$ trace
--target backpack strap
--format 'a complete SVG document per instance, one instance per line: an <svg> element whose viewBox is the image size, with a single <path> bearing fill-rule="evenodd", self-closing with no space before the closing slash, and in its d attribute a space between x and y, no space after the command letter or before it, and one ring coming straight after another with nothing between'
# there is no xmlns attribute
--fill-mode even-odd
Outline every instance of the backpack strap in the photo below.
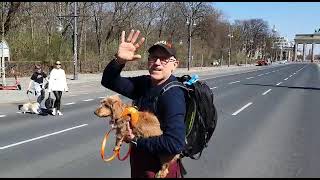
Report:
<svg viewBox="0 0 320 180"><path fill-rule="evenodd" d="M170 82L163 87L160 92L160 96L164 94L165 92L174 87L180 87L185 90L187 91L191 90L193 90L187 87L182 83L178 81L173 81L171 82Z"/></svg>

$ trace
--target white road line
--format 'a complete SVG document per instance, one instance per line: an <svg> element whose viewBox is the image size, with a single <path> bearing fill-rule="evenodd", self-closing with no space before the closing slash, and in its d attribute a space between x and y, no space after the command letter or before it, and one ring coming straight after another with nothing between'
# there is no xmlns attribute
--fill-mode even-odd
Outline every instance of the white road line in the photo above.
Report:
<svg viewBox="0 0 320 180"><path fill-rule="evenodd" d="M266 74L266 75L272 72L268 72L264 74Z"/></svg>
<svg viewBox="0 0 320 180"><path fill-rule="evenodd" d="M29 142L33 141L47 137L61 133L71 130L85 126L89 125L87 124L84 124L70 128L66 129L56 132L48 134L34 138L23 141L16 143L0 147L0 151L1 150L15 146Z"/></svg>
<svg viewBox="0 0 320 180"><path fill-rule="evenodd" d="M98 97L101 99L107 98L105 97Z"/></svg>
<svg viewBox="0 0 320 180"><path fill-rule="evenodd" d="M288 78L283 79L286 80L288 80Z"/></svg>
<svg viewBox="0 0 320 180"><path fill-rule="evenodd" d="M81 100L86 102L90 101L93 101L95 99L87 99L85 100Z"/></svg>
<svg viewBox="0 0 320 180"><path fill-rule="evenodd" d="M235 82L231 82L228 84L232 84L240 82L241 81L233 81Z"/></svg>
<svg viewBox="0 0 320 180"><path fill-rule="evenodd" d="M237 115L239 113L252 104L252 102L251 102L247 104L232 114L233 115Z"/></svg>
<svg viewBox="0 0 320 180"><path fill-rule="evenodd" d="M293 76L291 75L290 75L289 78Z"/></svg>
<svg viewBox="0 0 320 180"><path fill-rule="evenodd" d="M0 117L6 117L6 115L0 115Z"/></svg>
<svg viewBox="0 0 320 180"><path fill-rule="evenodd" d="M263 95L265 95L273 89L269 89L262 94Z"/></svg>
<svg viewBox="0 0 320 180"><path fill-rule="evenodd" d="M265 75L263 74L259 74L261 75L257 75L260 76Z"/></svg>
<svg viewBox="0 0 320 180"><path fill-rule="evenodd" d="M248 77L250 78L245 78L247 79L251 79L255 77Z"/></svg>
<svg viewBox="0 0 320 180"><path fill-rule="evenodd" d="M74 102L69 103L63 104L66 105L72 105L76 103Z"/></svg>
<svg viewBox="0 0 320 180"><path fill-rule="evenodd" d="M279 82L278 84L275 85L279 85L283 82Z"/></svg>
<svg viewBox="0 0 320 180"><path fill-rule="evenodd" d="M213 88L209 88L212 89L218 88L216 87L211 87Z"/></svg>
<svg viewBox="0 0 320 180"><path fill-rule="evenodd" d="M16 112L17 114L21 114L23 112Z"/></svg>

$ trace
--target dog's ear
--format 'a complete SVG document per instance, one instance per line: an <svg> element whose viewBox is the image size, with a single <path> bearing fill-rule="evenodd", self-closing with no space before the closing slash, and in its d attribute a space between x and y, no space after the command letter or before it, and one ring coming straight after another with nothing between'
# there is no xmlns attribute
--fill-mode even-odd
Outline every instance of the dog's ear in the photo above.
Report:
<svg viewBox="0 0 320 180"><path fill-rule="evenodd" d="M103 99L99 102L102 104L104 104L106 102L106 98L104 99Z"/></svg>
<svg viewBox="0 0 320 180"><path fill-rule="evenodd" d="M113 96L109 96L107 99L110 105L114 104L116 102L122 102L119 96L120 95L111 95Z"/></svg>
<svg viewBox="0 0 320 180"><path fill-rule="evenodd" d="M123 105L121 101L114 101L113 106L112 104L113 118L116 119L117 119L121 117L123 110Z"/></svg>

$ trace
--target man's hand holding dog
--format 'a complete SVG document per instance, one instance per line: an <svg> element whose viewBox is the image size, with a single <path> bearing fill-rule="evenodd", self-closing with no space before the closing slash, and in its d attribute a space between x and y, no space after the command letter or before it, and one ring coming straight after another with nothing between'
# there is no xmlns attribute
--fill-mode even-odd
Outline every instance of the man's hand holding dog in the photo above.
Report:
<svg viewBox="0 0 320 180"><path fill-rule="evenodd" d="M131 31L125 42L125 31L122 31L120 44L116 56L118 62L122 64L126 63L128 61L132 61L137 60L141 58L141 55L137 54L135 54L137 50L141 47L145 40L145 39L143 36L138 43L134 44L137 40L140 33L140 31L139 30L135 32L136 31L132 30Z"/></svg>
<svg viewBox="0 0 320 180"><path fill-rule="evenodd" d="M128 132L127 136L124 137L124 141L127 143L130 143L135 137L135 136L132 132L132 130L130 126L130 124L131 123L127 122L127 128Z"/></svg>

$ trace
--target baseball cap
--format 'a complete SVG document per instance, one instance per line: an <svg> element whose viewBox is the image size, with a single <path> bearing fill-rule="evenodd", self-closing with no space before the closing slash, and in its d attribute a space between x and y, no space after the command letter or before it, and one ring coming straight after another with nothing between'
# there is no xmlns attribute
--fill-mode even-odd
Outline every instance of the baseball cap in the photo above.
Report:
<svg viewBox="0 0 320 180"><path fill-rule="evenodd" d="M159 41L157 42L149 48L148 52L150 53L152 52L158 47L165 49L170 55L176 57L176 50L171 43L170 43L166 41Z"/></svg>

